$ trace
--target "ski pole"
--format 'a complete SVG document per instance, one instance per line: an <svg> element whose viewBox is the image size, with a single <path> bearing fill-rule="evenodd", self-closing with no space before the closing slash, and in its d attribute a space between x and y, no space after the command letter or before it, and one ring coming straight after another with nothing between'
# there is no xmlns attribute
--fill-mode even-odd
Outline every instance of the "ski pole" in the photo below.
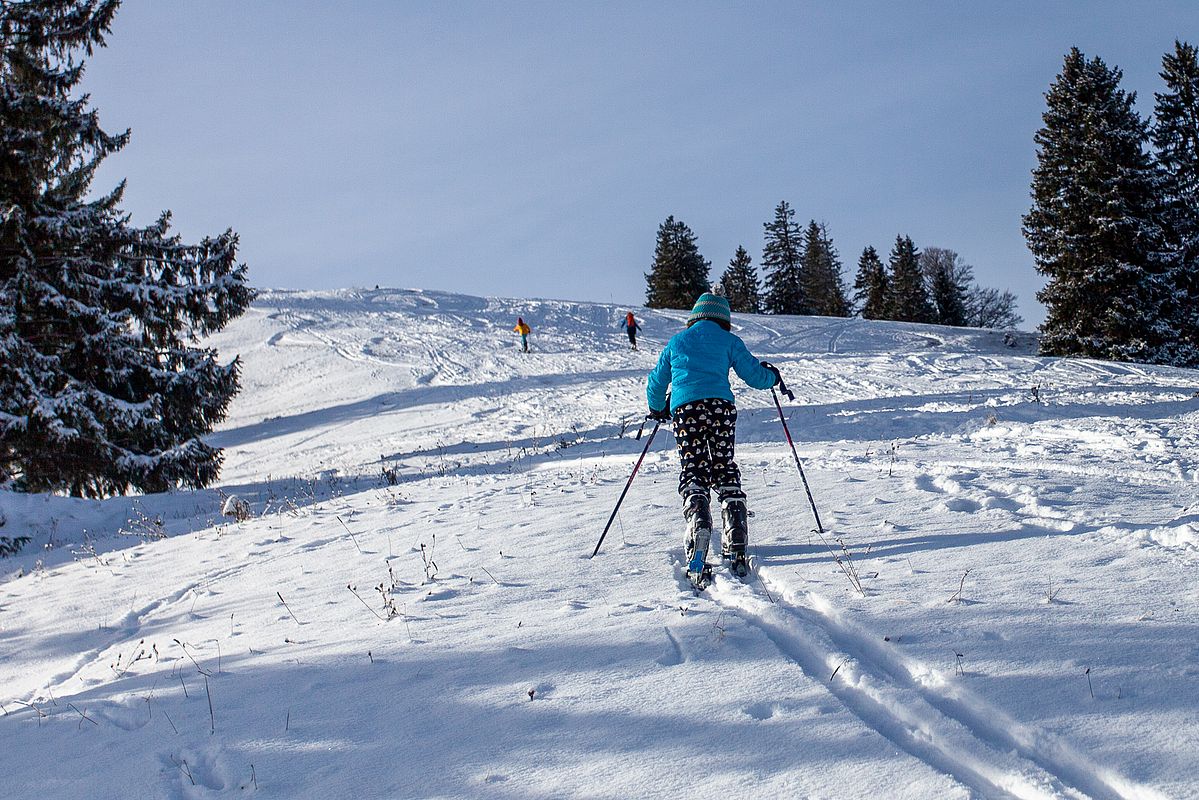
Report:
<svg viewBox="0 0 1199 800"><path fill-rule="evenodd" d="M636 475L649 449L662 422L656 421L644 448L624 488L591 556L592 558L598 553L601 546Z"/></svg>
<svg viewBox="0 0 1199 800"><path fill-rule="evenodd" d="M827 540L812 493L791 435L777 394L772 386L771 392L789 445L799 472L817 526L816 531L821 541L829 551L835 561L855 589L865 597L865 592L849 554L842 542L843 559ZM790 400L794 401L794 394L785 386L780 375L778 387Z"/></svg>
<svg viewBox="0 0 1199 800"><path fill-rule="evenodd" d="M777 394L772 386L771 391L785 434L804 486L814 517L818 531L823 536L824 530L800 459L798 455L791 435ZM790 400L794 400L794 395L786 386L780 377L778 387Z"/></svg>

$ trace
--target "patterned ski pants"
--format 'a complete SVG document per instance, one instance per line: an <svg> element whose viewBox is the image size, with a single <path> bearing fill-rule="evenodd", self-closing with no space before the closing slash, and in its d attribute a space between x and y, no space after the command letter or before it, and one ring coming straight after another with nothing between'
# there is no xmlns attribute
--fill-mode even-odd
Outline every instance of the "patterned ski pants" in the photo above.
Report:
<svg viewBox="0 0 1199 800"><path fill-rule="evenodd" d="M701 494L706 498L710 489L715 489L720 500L743 499L739 470L734 460L735 431L737 411L733 403L723 399L704 399L684 404L673 412L673 424L681 465L679 492L685 500L691 494Z"/></svg>

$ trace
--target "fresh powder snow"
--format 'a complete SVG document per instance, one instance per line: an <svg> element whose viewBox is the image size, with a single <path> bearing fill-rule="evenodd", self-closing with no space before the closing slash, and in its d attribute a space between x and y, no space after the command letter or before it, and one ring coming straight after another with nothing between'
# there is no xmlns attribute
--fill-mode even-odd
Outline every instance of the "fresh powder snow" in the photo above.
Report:
<svg viewBox="0 0 1199 800"><path fill-rule="evenodd" d="M243 390L210 442L225 449L221 483L209 490L96 501L0 492L0 535L32 537L20 555L0 561L0 795L15 798L681 798L1199 798L1199 433L1199 375L1190 370L1038 357L1032 335L847 319L734 315L735 329L755 355L779 366L797 398L784 409L828 536L819 536L770 394L738 384L738 459L749 500L753 574L742 582L718 566L712 587L696 596L686 580L673 438L660 431L598 556L589 556L644 444L645 375L687 313L634 309L642 328L639 353L629 351L619 306L383 289L328 292L269 291L209 343L243 360ZM527 356L512 329L518 315L533 327Z"/></svg>

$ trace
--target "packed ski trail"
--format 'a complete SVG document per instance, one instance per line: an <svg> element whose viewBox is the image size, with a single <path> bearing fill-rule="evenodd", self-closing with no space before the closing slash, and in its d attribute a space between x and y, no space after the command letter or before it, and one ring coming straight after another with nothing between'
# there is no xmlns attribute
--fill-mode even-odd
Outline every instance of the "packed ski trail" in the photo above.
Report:
<svg viewBox="0 0 1199 800"><path fill-rule="evenodd" d="M1199 374L1186 370L1040 358L1029 335L821 318L734 317L750 351L779 365L798 398L784 409L831 543L846 546L866 594L856 592L819 538L769 393L738 387L738 457L749 499L754 572L742 582L718 565L714 584L697 597L685 577L673 438L661 429L598 556L589 556L644 443L634 438L644 410L644 376L686 313L637 310L641 350L631 353L620 325L627 307L553 301L485 299L416 290L269 292L212 344L244 359L243 390L213 441L227 452L222 484L213 490L99 502L0 494L4 534L34 537L23 554L0 562L0 765L10 797L547 797L672 797L729 793L750 797L1199 798L1199 591L1194 572L1199 559ZM251 518L239 522L219 515L227 494L249 501ZM534 327L526 356L512 327L519 315Z"/></svg>

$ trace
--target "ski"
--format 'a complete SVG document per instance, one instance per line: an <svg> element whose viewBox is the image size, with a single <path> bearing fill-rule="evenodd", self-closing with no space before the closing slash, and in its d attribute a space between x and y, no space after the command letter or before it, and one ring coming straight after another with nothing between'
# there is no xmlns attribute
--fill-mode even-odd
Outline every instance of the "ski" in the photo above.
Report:
<svg viewBox="0 0 1199 800"><path fill-rule="evenodd" d="M700 565L694 562L688 566L686 573L693 590L697 595L703 592L714 580L714 574L712 565L705 563ZM751 564L747 555L743 553L726 557L729 570L733 576L743 581L747 580L752 574Z"/></svg>
<svg viewBox="0 0 1199 800"><path fill-rule="evenodd" d="M733 575L742 580L748 578L751 572L751 566L747 555L744 552L728 556L729 568Z"/></svg>
<svg viewBox="0 0 1199 800"><path fill-rule="evenodd" d="M698 594L704 591L712 582L714 578L711 565L705 564L697 570L687 569L687 576L695 593Z"/></svg>

